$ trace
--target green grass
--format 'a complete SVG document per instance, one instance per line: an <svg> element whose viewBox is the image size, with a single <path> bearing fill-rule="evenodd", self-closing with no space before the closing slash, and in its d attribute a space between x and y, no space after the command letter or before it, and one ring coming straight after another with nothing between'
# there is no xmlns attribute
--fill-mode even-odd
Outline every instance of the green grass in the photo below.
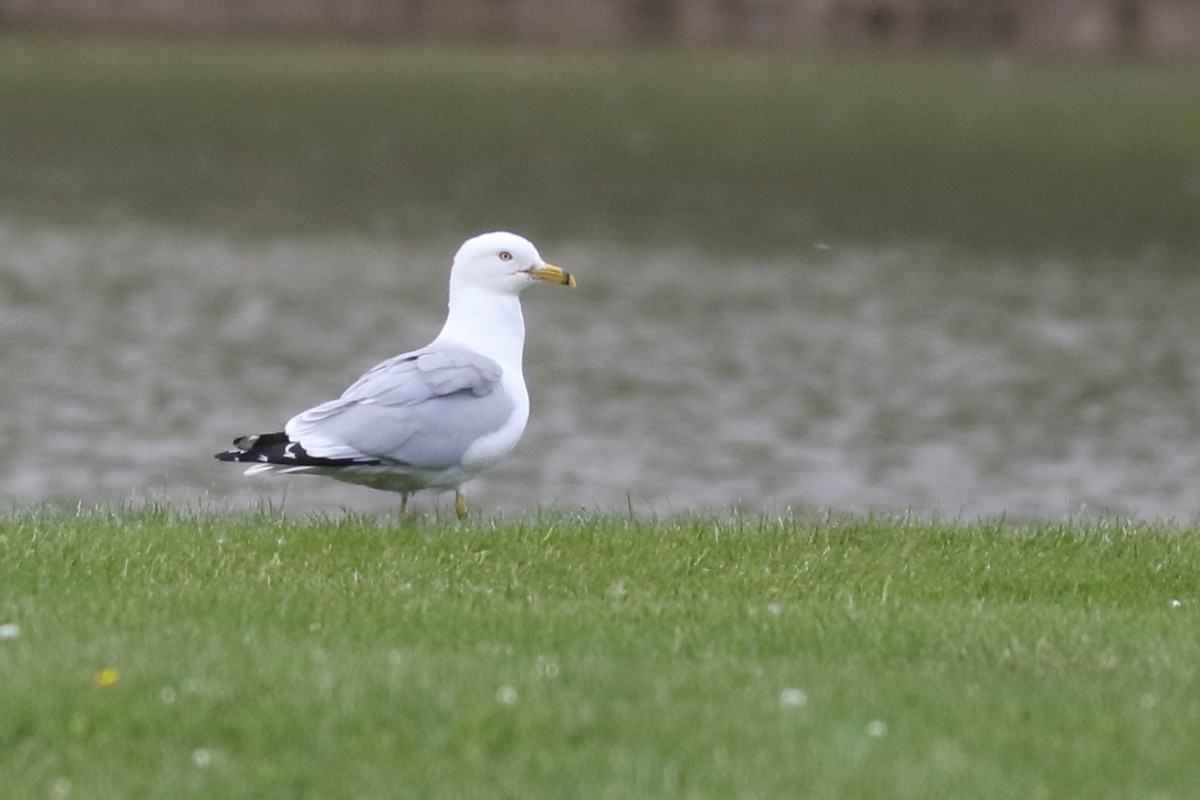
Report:
<svg viewBox="0 0 1200 800"><path fill-rule="evenodd" d="M405 525L365 518L289 520L266 515L148 510L13 513L0 523L0 624L15 624L0 642L0 797L173 798L647 798L1060 798L1191 798L1200 779L1194 748L1200 712L1200 536L1183 526L1102 520L1058 524L936 523L890 518L683 517L660 520L562 516L456 523L432 517ZM115 685L95 685L101 669L117 669Z"/></svg>
<svg viewBox="0 0 1200 800"><path fill-rule="evenodd" d="M106 224L130 218L252 236L324 232L413 237L505 226L553 237L676 244L744 251L812 249L813 243L939 241L1009 252L1129 252L1200 249L1200 72L1192 62L1071 60L974 54L837 53L805 51L495 47L288 40L136 38L10 32L0 39L0 215L11 219Z"/></svg>

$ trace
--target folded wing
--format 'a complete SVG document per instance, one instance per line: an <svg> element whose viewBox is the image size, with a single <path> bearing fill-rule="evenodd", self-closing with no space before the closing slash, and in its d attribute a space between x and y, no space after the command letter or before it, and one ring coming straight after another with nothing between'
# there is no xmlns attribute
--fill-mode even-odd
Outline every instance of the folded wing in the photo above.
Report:
<svg viewBox="0 0 1200 800"><path fill-rule="evenodd" d="M460 464L465 451L475 440L504 426L517 405L501 388L502 368L493 360L462 347L436 344L381 362L358 379L340 397L293 416L284 429L289 440L299 443L310 457L325 459L378 460L384 463L409 465L426 469L444 469Z"/></svg>

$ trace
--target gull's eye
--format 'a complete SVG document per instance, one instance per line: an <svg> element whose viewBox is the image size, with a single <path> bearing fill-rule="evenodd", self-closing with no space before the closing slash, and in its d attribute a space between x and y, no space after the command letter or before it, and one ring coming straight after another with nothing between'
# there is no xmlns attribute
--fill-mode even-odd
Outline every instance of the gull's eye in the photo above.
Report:
<svg viewBox="0 0 1200 800"><path fill-rule="evenodd" d="M503 261L510 261L514 258L511 253L507 251L501 251L499 254L499 258Z"/></svg>

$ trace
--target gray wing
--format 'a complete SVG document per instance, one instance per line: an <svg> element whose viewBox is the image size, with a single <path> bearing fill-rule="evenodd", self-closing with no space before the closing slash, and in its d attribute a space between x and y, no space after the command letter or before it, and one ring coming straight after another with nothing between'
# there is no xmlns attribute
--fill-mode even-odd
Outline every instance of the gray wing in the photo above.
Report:
<svg viewBox="0 0 1200 800"><path fill-rule="evenodd" d="M309 455L326 458L372 458L430 469L442 469L458 465L468 447L480 437L503 426L517 406L501 387L502 368L495 361L465 348L437 344L381 362L358 379L339 398L302 412L288 421L285 430L290 440L299 442Z"/></svg>

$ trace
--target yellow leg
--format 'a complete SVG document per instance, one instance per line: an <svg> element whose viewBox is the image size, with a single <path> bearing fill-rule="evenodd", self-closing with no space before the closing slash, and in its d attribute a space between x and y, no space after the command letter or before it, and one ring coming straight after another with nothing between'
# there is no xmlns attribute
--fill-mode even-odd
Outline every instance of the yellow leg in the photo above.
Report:
<svg viewBox="0 0 1200 800"><path fill-rule="evenodd" d="M408 492L402 492L398 516L401 521L407 520L407 507L409 496Z"/></svg>
<svg viewBox="0 0 1200 800"><path fill-rule="evenodd" d="M468 518L468 509L465 495L460 491L456 490L454 506L457 517L461 520Z"/></svg>

